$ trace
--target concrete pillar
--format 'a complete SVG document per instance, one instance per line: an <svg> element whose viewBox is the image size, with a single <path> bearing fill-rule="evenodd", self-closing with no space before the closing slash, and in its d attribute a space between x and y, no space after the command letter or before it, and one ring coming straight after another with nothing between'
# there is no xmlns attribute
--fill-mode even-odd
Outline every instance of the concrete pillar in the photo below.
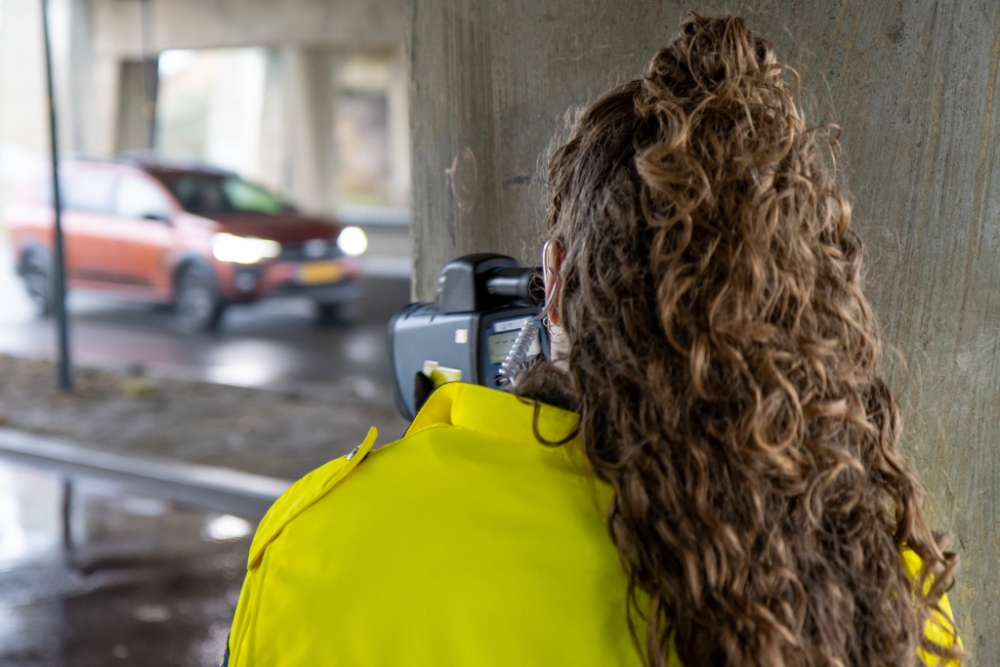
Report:
<svg viewBox="0 0 1000 667"><path fill-rule="evenodd" d="M121 64L117 57L107 54L92 54L89 66L78 74L81 81L76 90L76 102L79 121L77 133L77 150L88 155L99 156L110 156L116 152L117 147L120 95Z"/></svg>
<svg viewBox="0 0 1000 667"><path fill-rule="evenodd" d="M93 0L73 0L70 4L69 49L67 66L68 76L65 82L68 89L67 121L72 132L72 146L74 151L80 153L91 153L88 128L93 124L94 109L91 103L94 99L92 86L90 80L94 66L93 39Z"/></svg>
<svg viewBox="0 0 1000 667"><path fill-rule="evenodd" d="M261 118L258 177L261 183L277 191L286 191L286 182L291 179L286 174L284 148L285 143L284 108L284 96L281 51L270 48L267 53L266 73Z"/></svg>
<svg viewBox="0 0 1000 667"><path fill-rule="evenodd" d="M702 10L743 12L751 26L775 41L782 59L797 67L814 99L812 122L831 121L841 124L847 183L853 194L856 227L870 245L867 288L889 345L900 350L900 360L888 353L885 369L907 417L904 445L931 491L929 510L936 526L953 532L964 563L952 601L976 665L993 665L1000 654L1000 523L1000 181L1000 169L996 169L1000 122L996 94L1000 62L1000 5L990 0L918 0L906 3L763 1L714 0ZM464 0L412 0L410 88L416 297L431 299L438 271L449 258L472 251L498 251L537 263L543 192L538 167L562 116L571 105L587 102L616 82L639 75L654 52L669 40L689 4L673 0L573 2L569 0L499 3Z"/></svg>
<svg viewBox="0 0 1000 667"><path fill-rule="evenodd" d="M61 147L74 153L95 156L110 156L118 149L118 115L122 105L118 87L122 67L118 57L95 50L95 0L58 0L52 3L50 12L57 77L57 97L60 116ZM137 102L138 113L142 113L141 102ZM155 79L147 83L155 86ZM144 143L137 139L136 144Z"/></svg>
<svg viewBox="0 0 1000 667"><path fill-rule="evenodd" d="M333 85L337 56L327 49L289 48L270 51L264 95L260 156L262 181L284 192L307 211L331 213L334 207L335 152L333 126Z"/></svg>
<svg viewBox="0 0 1000 667"><path fill-rule="evenodd" d="M489 4L471 0L414 0L412 14L410 89L413 199L411 211L411 233L414 240L414 295L427 301L435 297L436 275L448 260L476 249L508 250L527 229L517 221L508 227L509 239L502 238L503 220L500 164L509 154L498 140L501 129L494 96L494 67L490 43L495 37ZM529 129L523 126L518 132L508 132L507 139L522 142Z"/></svg>
<svg viewBox="0 0 1000 667"><path fill-rule="evenodd" d="M120 76L116 147L116 151L144 150L154 148L154 139L153 125L155 110L155 94L151 95L151 91L156 91L157 65L155 58L143 61L123 60L120 64Z"/></svg>
<svg viewBox="0 0 1000 667"><path fill-rule="evenodd" d="M59 146L62 151L73 151L78 149L78 125L76 116L73 83L74 68L73 64L74 56L83 55L75 53L74 45L75 29L74 20L75 8L73 0L49 0L48 17L53 65L55 103L58 116L59 132ZM39 55L43 68L45 63L44 48Z"/></svg>
<svg viewBox="0 0 1000 667"><path fill-rule="evenodd" d="M157 55L160 51L155 30L155 11L152 0L132 0L124 4L129 6L131 21L125 25L124 37L130 41L138 36L138 53L121 54L118 91L119 95L116 147L118 151L137 150L151 150L156 146L155 130L156 101L158 90L158 70ZM89 25L85 33L86 44L83 48L93 51L95 43L99 42L94 24L98 16L92 0L74 0L87 10L85 14ZM84 62L80 85L86 90L89 83L89 62Z"/></svg>
<svg viewBox="0 0 1000 667"><path fill-rule="evenodd" d="M235 49L216 54L223 74L216 74L209 102L204 134L204 159L211 164L237 171L252 179L260 179L261 133L263 120L268 58L267 51L263 49Z"/></svg>
<svg viewBox="0 0 1000 667"><path fill-rule="evenodd" d="M297 200L305 209L321 213L333 214L336 204L336 186L335 182L337 149L334 126L335 75L342 56L329 49L311 48L301 50L297 69L293 71L299 91L295 98L298 103L292 107L290 117L294 172L299 175Z"/></svg>
<svg viewBox="0 0 1000 667"><path fill-rule="evenodd" d="M387 188L388 203L398 206L408 206L410 202L411 177L410 166L411 159L409 129L409 100L405 53L402 49L398 49L393 55L386 87L388 106L388 147L389 169Z"/></svg>

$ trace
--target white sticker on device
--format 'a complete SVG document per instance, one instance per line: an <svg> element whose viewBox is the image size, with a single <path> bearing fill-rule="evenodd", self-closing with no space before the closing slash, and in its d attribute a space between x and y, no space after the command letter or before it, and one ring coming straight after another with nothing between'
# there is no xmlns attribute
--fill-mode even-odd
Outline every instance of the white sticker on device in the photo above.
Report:
<svg viewBox="0 0 1000 667"><path fill-rule="evenodd" d="M498 332L502 332L522 329L528 322L532 318L528 317L498 322L494 323L494 331Z"/></svg>

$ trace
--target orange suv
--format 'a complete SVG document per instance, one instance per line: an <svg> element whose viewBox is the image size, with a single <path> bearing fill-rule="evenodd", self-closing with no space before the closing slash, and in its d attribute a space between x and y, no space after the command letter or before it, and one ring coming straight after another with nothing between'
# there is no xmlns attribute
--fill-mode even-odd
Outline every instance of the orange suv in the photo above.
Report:
<svg viewBox="0 0 1000 667"><path fill-rule="evenodd" d="M314 300L320 321L337 321L343 304L359 297L359 266L357 258L367 246L362 229L342 228L332 221L302 215L281 198L228 172L202 167L167 166L155 163L69 160L60 169L68 287L94 290L136 300L174 304L178 327L185 332L207 331L216 327L226 306L272 296L299 295ZM10 234L19 273L40 316L50 312L50 266L53 243L53 213L50 181L46 179L26 191L5 210L3 219Z"/></svg>

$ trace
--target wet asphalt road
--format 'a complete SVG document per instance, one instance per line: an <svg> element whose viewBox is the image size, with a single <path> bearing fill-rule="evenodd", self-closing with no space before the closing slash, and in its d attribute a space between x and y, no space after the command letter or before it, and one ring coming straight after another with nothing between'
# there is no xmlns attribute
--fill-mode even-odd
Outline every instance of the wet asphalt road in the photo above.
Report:
<svg viewBox="0 0 1000 667"><path fill-rule="evenodd" d="M62 480L44 473L0 463L0 665L26 667L184 666L203 667L219 664L242 582L253 524L236 517L206 513L162 500L123 493L110 486L85 481L75 482L71 514L72 549L63 547Z"/></svg>
<svg viewBox="0 0 1000 667"><path fill-rule="evenodd" d="M393 400L387 364L385 327L390 316L409 301L409 279L404 277L383 274L366 276L363 297L348 308L346 323L327 327L316 326L310 301L293 299L264 300L255 304L230 307L218 333L188 336L176 332L169 309L89 294L70 294L69 304L74 364L129 371L139 368L154 375L263 388L301 390L311 385L349 385L355 394L379 402ZM0 241L0 352L31 358L55 358L55 337L52 321L34 317L20 280L14 273L8 245Z"/></svg>

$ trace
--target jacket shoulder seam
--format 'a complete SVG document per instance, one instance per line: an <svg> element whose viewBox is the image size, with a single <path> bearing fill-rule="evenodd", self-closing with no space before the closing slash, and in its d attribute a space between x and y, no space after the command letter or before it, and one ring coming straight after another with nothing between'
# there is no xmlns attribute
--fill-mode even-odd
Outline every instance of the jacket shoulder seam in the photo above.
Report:
<svg viewBox="0 0 1000 667"><path fill-rule="evenodd" d="M333 461L315 470L296 482L273 504L259 526L251 547L248 562L248 570L253 570L258 566L268 545L278 537L287 525L336 486L352 472L369 454L377 436L377 431L373 426L360 446L349 454Z"/></svg>

